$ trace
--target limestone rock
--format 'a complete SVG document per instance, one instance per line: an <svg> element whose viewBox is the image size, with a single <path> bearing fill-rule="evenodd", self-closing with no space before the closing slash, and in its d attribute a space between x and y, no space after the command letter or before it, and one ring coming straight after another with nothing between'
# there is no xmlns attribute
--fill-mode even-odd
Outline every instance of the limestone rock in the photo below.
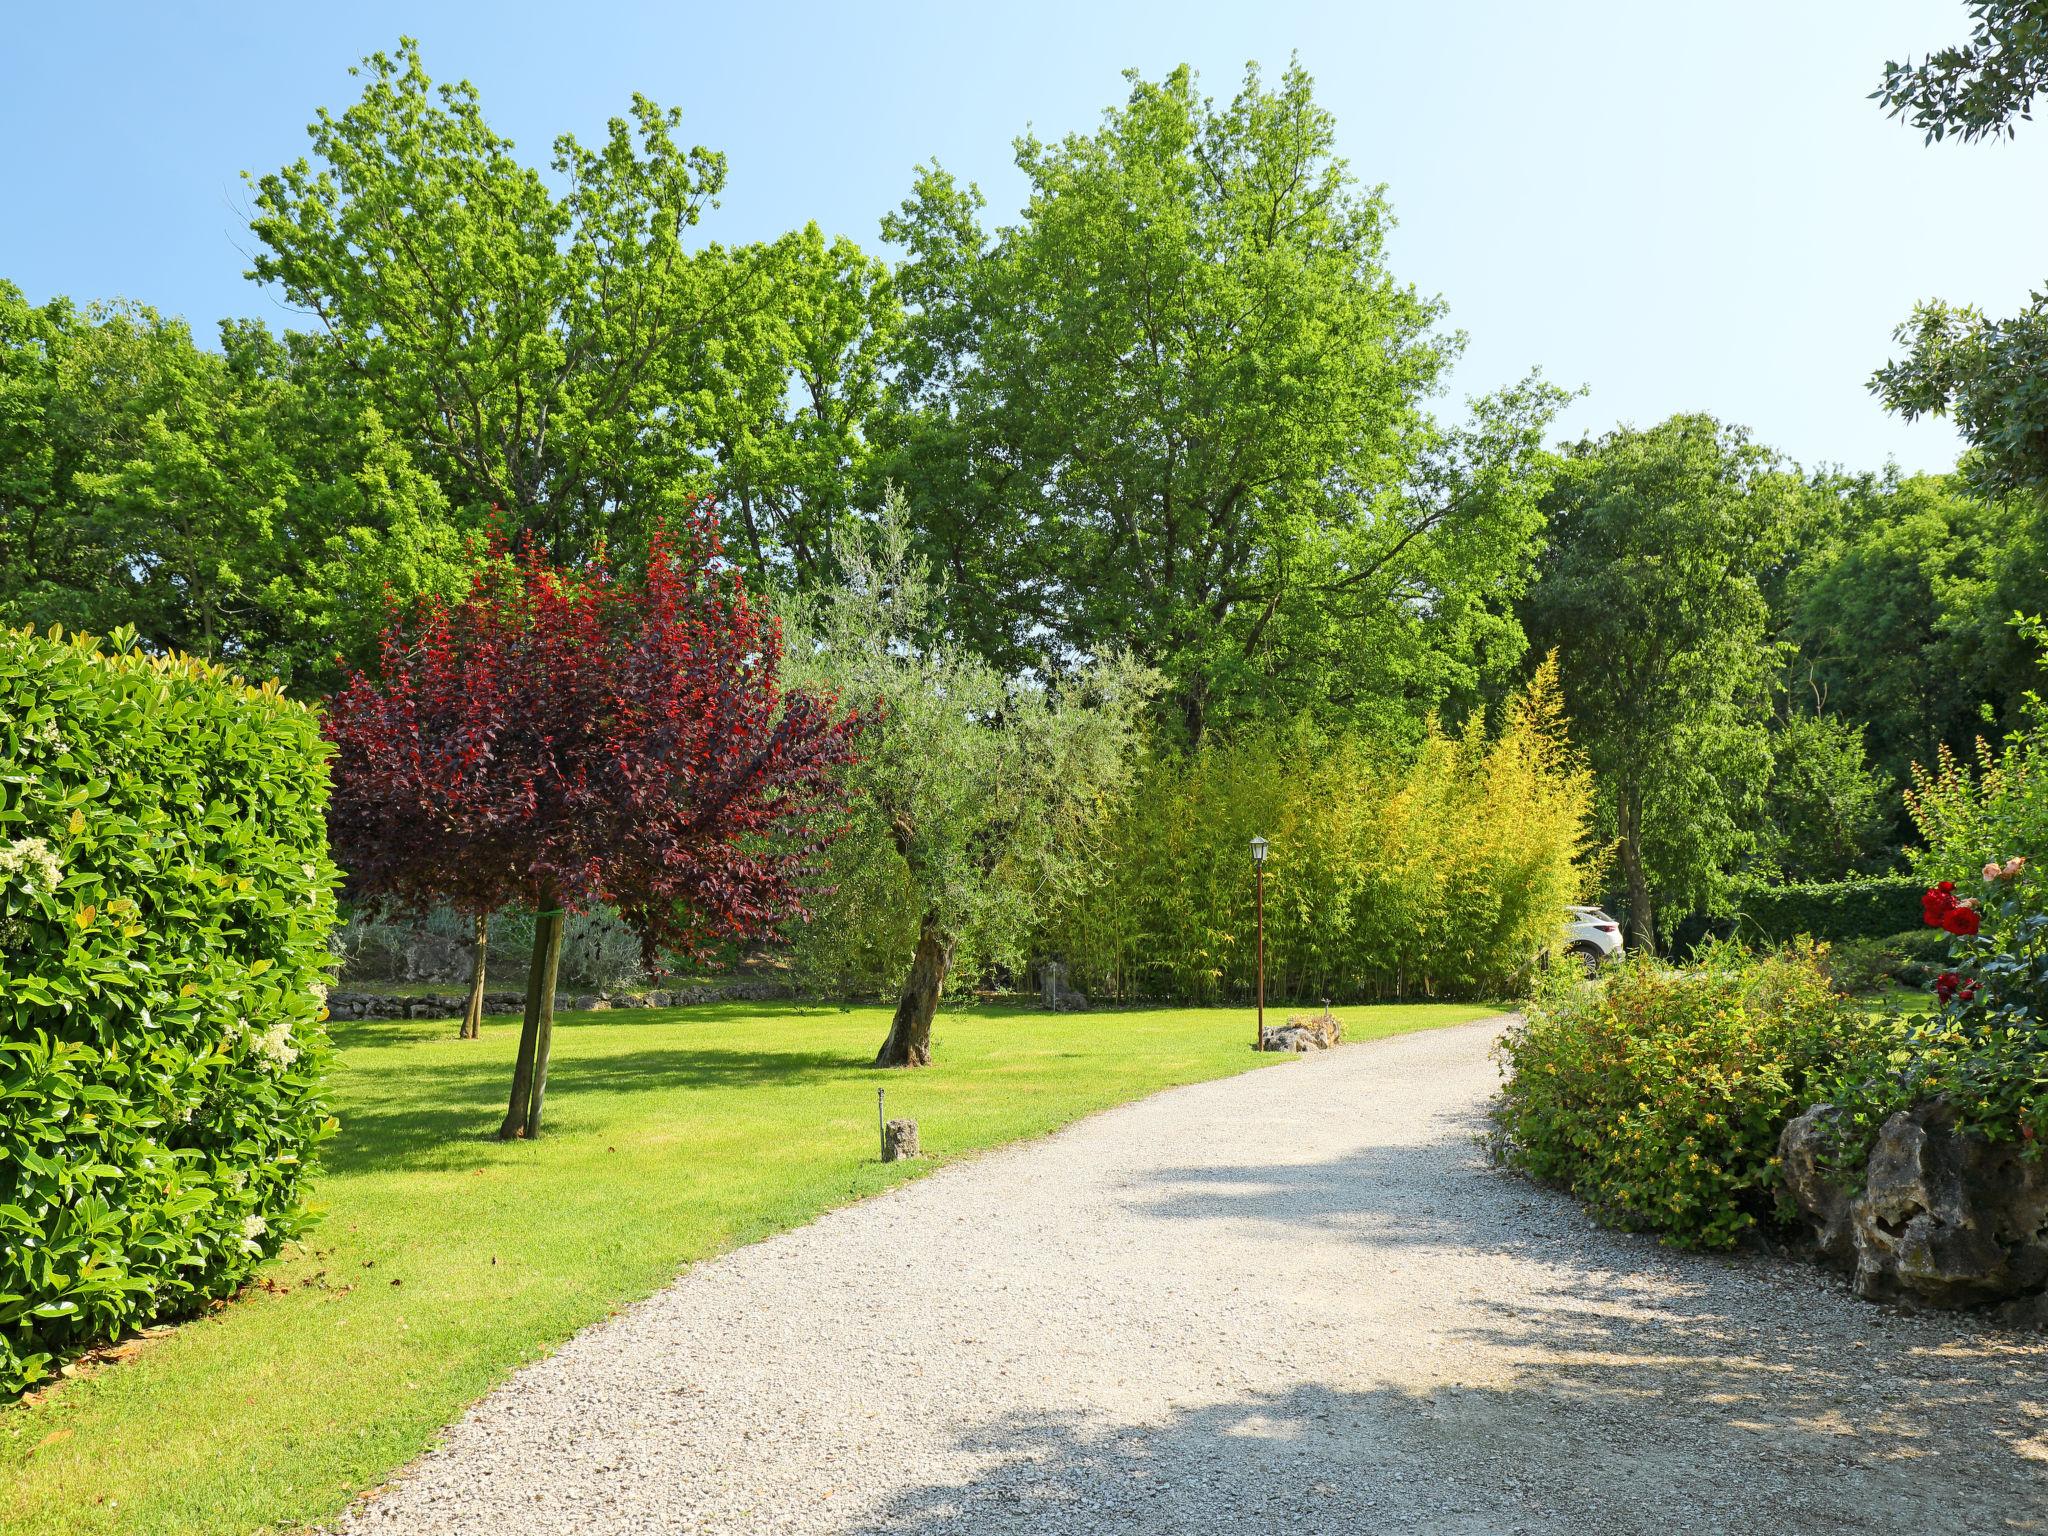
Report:
<svg viewBox="0 0 2048 1536"><path fill-rule="evenodd" d="M1851 1194L1841 1174L1825 1165L1839 1111L1835 1106L1823 1103L1814 1106L1785 1125L1778 1142L1781 1170L1789 1193L1812 1231L1818 1258L1831 1266L1852 1272L1856 1264L1855 1232L1850 1212Z"/></svg>
<svg viewBox="0 0 2048 1536"><path fill-rule="evenodd" d="M1935 1102L1895 1114L1883 1125L1868 1162L1864 1190L1850 1205L1857 1253L1855 1289L1873 1299L1908 1299L1943 1308L2029 1297L2048 1287L2048 1161L2022 1158L2019 1146L1957 1131L1948 1107Z"/></svg>
<svg viewBox="0 0 2048 1536"><path fill-rule="evenodd" d="M1284 1026L1267 1026L1261 1037L1261 1050L1302 1052L1331 1048L1341 1042L1342 1024L1329 1010L1327 1004L1320 1015L1299 1014L1290 1016Z"/></svg>

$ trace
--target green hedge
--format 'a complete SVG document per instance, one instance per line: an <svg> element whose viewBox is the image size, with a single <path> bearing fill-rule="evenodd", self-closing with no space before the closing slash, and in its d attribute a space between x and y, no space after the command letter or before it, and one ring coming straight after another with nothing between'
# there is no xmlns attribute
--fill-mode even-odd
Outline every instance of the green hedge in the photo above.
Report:
<svg viewBox="0 0 2048 1536"><path fill-rule="evenodd" d="M325 845L326 749L309 709L200 661L138 655L127 637L109 651L92 640L0 630L0 1393L18 1392L67 1355L232 1292L297 1226L309 1152L332 1127L320 1103L325 975L335 876Z"/></svg>
<svg viewBox="0 0 2048 1536"><path fill-rule="evenodd" d="M1745 886L1735 891L1738 916L1733 926L1733 936L1745 943L1781 943L1803 935L1826 941L1890 937L1922 926L1920 899L1927 885L1919 877L1908 875L1826 883Z"/></svg>
<svg viewBox="0 0 2048 1536"><path fill-rule="evenodd" d="M1820 1085L1846 1060L1866 1060L1891 1027L1837 992L1816 949L1799 945L1758 958L1724 945L1708 951L1705 964L1681 971L1639 954L1620 964L1601 985L1583 985L1563 966L1541 979L1520 1023L1505 1033L1495 1051L1505 1067L1504 1086L1492 1108L1495 1157L1535 1178L1560 1184L1589 1203L1602 1221L1687 1246L1727 1248L1755 1227L1779 1222L1777 1144L1782 1125L1817 1100Z"/></svg>

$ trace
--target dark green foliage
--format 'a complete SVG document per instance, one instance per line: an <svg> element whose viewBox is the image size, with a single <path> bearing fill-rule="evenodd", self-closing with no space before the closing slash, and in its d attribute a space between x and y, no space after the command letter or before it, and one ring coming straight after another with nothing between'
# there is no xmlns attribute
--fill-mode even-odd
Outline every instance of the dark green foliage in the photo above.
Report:
<svg viewBox="0 0 2048 1536"><path fill-rule="evenodd" d="M335 876L325 842L326 750L310 710L195 659L100 651L96 642L0 630L0 1106L0 1394L40 1379L60 1357L231 1292L303 1221L300 1200L309 1154L331 1126L320 1101L325 975Z"/></svg>
<svg viewBox="0 0 2048 1536"><path fill-rule="evenodd" d="M2048 487L2048 398L2039 385L2048 364L2048 296L2038 292L2010 319L1991 319L1975 306L1923 301L1894 335L1908 355L1878 370L1870 384L1888 408L1910 418L1952 413L1965 440L1976 450L1965 461L1966 472L1978 485L2001 492ZM1974 29L1966 43L1937 50L1919 62L1887 62L1882 87L1873 94L1932 141L1948 137L1967 142L2013 136L2016 119L2030 119L2033 101L2048 82L2048 13L2038 0L1969 0Z"/></svg>
<svg viewBox="0 0 2048 1536"><path fill-rule="evenodd" d="M2013 612L2048 609L2048 514L2029 496L1993 501L1969 495L1960 476L1882 477L1826 480L1815 487L1823 527L1778 583L1774 635L1787 644L1787 707L1861 724L1869 761L1898 789L1905 787L1913 762L1932 766L1942 746L1966 755L1985 724L1987 704L2001 723L2015 720L2025 692L2038 683L2038 657L2009 621ZM1895 840L1906 833L1896 793L1888 796Z"/></svg>
<svg viewBox="0 0 2048 1536"><path fill-rule="evenodd" d="M1615 839L1632 948L1655 948L1657 907L1720 908L1727 874L1754 843L1751 831L1770 772L1769 705L1775 674L1765 582L1792 543L1804 505L1803 489L1775 454L1708 416L1689 415L1573 445L1544 503L1550 539L1521 612L1533 643L1559 656L1573 742L1586 752L1600 790L1602 831Z"/></svg>
<svg viewBox="0 0 2048 1536"><path fill-rule="evenodd" d="M2016 136L2015 118L2030 119L2033 100L2048 84L2048 14L2039 0L1967 0L1973 30L1965 43L1944 47L1917 61L1887 61L1881 88L1872 94L1895 116L1922 130L1928 143L1952 136L1967 142Z"/></svg>
<svg viewBox="0 0 2048 1536"><path fill-rule="evenodd" d="M1684 1246L1729 1247L1747 1231L1776 1219L1776 1149L1781 1128L1815 1100L1816 1084L1845 1057L1863 1055L1882 1028L1834 989L1817 950L1799 947L1760 960L1726 948L1709 951L1701 966L1679 971L1635 956L1601 984L1581 984L1561 969L1497 1048L1508 1080L1493 1109L1497 1153L1508 1165L1571 1190L1613 1225L1654 1232Z"/></svg>
<svg viewBox="0 0 2048 1536"><path fill-rule="evenodd" d="M1830 715L1794 714L1780 721L1771 734L1772 770L1764 802L1764 826L1758 838L1759 866L1791 881L1827 881L1884 867L1889 806L1899 800L1891 781L1867 764L1862 728Z"/></svg>
<svg viewBox="0 0 2048 1536"><path fill-rule="evenodd" d="M1922 928L1883 937L1862 937L1830 942L1826 956L1827 966L1838 987L1852 993L1873 991L1889 983L1924 990L1946 964L1949 936L1938 929Z"/></svg>
<svg viewBox="0 0 2048 1536"><path fill-rule="evenodd" d="M223 326L221 354L201 349L185 324L136 305L29 304L17 288L0 279L0 623L101 631L132 626L146 646L225 660L251 677L279 676L304 696L333 681L337 651L359 656L385 621L385 599L456 590L465 562L463 540L438 489L417 470L408 451L309 337L279 338L253 322Z"/></svg>
<svg viewBox="0 0 2048 1536"><path fill-rule="evenodd" d="M1774 943L1805 936L1824 941L1890 937L1917 928L1921 922L1920 898L1927 882L1917 877L1909 875L1834 882L1737 886L1735 893L1737 936L1746 941Z"/></svg>

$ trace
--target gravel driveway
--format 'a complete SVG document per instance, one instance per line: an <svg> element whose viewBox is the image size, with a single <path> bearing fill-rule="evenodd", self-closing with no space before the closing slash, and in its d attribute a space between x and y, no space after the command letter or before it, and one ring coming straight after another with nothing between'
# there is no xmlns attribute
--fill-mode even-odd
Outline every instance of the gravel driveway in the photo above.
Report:
<svg viewBox="0 0 2048 1536"><path fill-rule="evenodd" d="M705 1265L512 1379L343 1527L352 1533L964 1532L1334 1533L2048 1531L2048 1342L1940 1317L1908 1318L1855 1301L1830 1277L1766 1261L1687 1256L1592 1227L1571 1202L1488 1170L1473 1144L1497 1021L1359 1045L1248 1075L1168 1092L933 1176Z"/></svg>

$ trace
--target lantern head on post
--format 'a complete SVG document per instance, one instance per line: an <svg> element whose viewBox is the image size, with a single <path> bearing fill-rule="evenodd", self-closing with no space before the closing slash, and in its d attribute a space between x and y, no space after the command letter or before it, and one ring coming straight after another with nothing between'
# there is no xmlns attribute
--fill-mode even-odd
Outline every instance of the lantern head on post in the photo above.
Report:
<svg viewBox="0 0 2048 1536"><path fill-rule="evenodd" d="M1264 837L1255 835L1251 840L1250 844L1252 861L1257 865L1263 865L1266 859L1268 843Z"/></svg>

